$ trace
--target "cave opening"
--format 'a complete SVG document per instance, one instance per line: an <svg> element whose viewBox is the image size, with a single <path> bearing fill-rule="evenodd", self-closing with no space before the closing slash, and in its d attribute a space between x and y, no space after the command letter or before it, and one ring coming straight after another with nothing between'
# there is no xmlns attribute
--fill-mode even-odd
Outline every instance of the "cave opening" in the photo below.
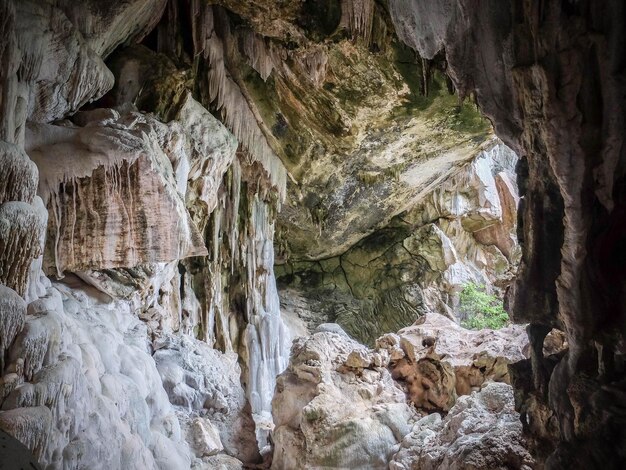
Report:
<svg viewBox="0 0 626 470"><path fill-rule="evenodd" d="M623 468L626 463L624 257L625 67L623 1L413 0L106 0L0 0L0 468L14 468L20 452L33 468L120 469L498 469Z"/></svg>

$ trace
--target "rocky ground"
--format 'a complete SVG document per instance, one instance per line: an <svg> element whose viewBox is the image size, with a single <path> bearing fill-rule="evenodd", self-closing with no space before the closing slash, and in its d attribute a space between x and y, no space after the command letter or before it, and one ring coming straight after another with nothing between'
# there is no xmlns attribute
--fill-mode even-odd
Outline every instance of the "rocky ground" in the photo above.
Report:
<svg viewBox="0 0 626 470"><path fill-rule="evenodd" d="M441 315L428 314L416 325L379 338L374 349L367 348L352 339L336 325L323 325L312 335L299 338L293 344L288 368L278 379L272 406L275 428L272 435L274 446L272 469L347 468L406 470L418 468L447 469L510 468L533 469L533 460L525 447L519 415L514 408L514 397L506 365L526 359L528 352L527 335L522 327L511 327L497 331L472 331L463 329Z"/></svg>

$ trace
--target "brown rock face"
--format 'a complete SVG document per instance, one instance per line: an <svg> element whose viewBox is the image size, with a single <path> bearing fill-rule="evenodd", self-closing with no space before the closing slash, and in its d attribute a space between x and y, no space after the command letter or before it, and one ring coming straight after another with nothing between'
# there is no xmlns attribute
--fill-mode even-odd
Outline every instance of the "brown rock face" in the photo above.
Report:
<svg viewBox="0 0 626 470"><path fill-rule="evenodd" d="M515 363L526 358L529 352L527 336L522 326L514 325L498 330L486 330L475 331L462 328L446 317L433 313L429 313L419 319L415 325L400 330L397 335L387 335L377 340L377 346L388 350L392 359L391 368L393 378L405 384L410 401L420 409L431 411L449 411L456 401L457 396L466 395L478 390L487 381L510 383L508 364Z"/></svg>
<svg viewBox="0 0 626 470"><path fill-rule="evenodd" d="M120 267L132 267L142 263L170 261L196 255L207 254L203 240L185 208L183 197L178 191L175 170L166 153L173 153L171 146L185 138L179 130L137 113L121 116L111 109L109 115L100 120L91 121L81 128L46 125L30 125L28 135L28 151L40 169L41 176L40 190L47 203L50 212L45 261L45 269L49 272L79 271Z"/></svg>
<svg viewBox="0 0 626 470"><path fill-rule="evenodd" d="M626 463L624 360L624 335L626 324L624 252L626 197L624 129L626 112L624 77L624 3L620 1L534 2L449 0L444 2L394 0L389 4L399 35L426 58L445 48L450 74L462 95L474 91L482 110L490 117L499 136L525 157L520 169L523 256L519 275L509 297L512 314L517 321L531 321L530 336L533 353L533 383L524 388L524 403L520 402L536 439L546 445L542 449L551 454L546 463L549 468L581 467L618 468ZM554 325L566 332L570 352L555 361L542 355L543 338ZM548 436L537 433L536 428L555 429L545 419L553 413L558 420L558 430Z"/></svg>
<svg viewBox="0 0 626 470"><path fill-rule="evenodd" d="M501 172L495 176L495 181L500 201L502 212L502 217L495 224L472 233L478 242L484 245L494 245L510 260L517 245L517 241L513 234L517 223L517 209L519 202L517 187L511 180L508 174Z"/></svg>

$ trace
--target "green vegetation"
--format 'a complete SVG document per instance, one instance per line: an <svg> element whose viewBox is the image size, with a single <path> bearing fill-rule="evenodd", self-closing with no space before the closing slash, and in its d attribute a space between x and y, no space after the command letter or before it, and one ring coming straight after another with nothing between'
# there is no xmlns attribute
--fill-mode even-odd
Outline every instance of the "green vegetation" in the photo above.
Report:
<svg viewBox="0 0 626 470"><path fill-rule="evenodd" d="M485 328L494 329L498 329L507 325L509 321L509 317L507 313L504 309L501 301L496 297L485 292L485 286L470 283L465 285L460 297L459 309L461 314L467 317L462 322L462 326L469 329L481 329Z"/></svg>

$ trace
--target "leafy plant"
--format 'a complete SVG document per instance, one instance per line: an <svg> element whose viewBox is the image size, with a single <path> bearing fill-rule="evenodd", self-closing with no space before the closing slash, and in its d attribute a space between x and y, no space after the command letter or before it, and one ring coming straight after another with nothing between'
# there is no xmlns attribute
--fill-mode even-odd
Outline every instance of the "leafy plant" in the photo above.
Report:
<svg viewBox="0 0 626 470"><path fill-rule="evenodd" d="M478 285L473 283L469 283L464 286L460 296L459 311L465 318L461 323L463 327L476 330L485 328L494 329L498 329L507 325L509 321L509 317L503 306L502 301L496 297L487 293L484 285Z"/></svg>

